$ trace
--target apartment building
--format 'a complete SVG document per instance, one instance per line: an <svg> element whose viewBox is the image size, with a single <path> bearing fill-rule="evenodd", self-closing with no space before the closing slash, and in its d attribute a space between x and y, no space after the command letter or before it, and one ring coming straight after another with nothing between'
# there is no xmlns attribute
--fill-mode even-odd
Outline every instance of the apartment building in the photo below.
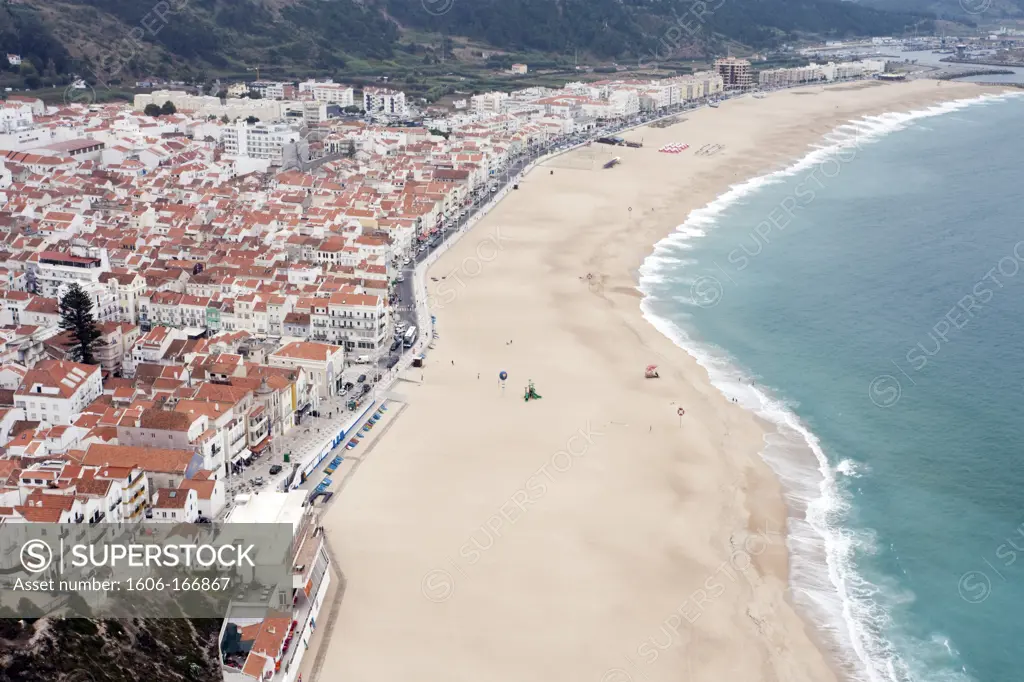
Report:
<svg viewBox="0 0 1024 682"><path fill-rule="evenodd" d="M52 251L43 251L40 255L33 271L34 285L34 292L49 298L59 298L62 286L75 282L86 288L92 285L100 285L101 276L110 270L105 251L96 256L82 256Z"/></svg>
<svg viewBox="0 0 1024 682"><path fill-rule="evenodd" d="M222 469L224 460L222 439L215 438L216 430L212 429L208 415L201 413L179 412L156 408L148 408L138 412L130 412L119 421L117 428L118 442L123 445L140 447L163 448L195 452L202 458L201 468L216 471Z"/></svg>
<svg viewBox="0 0 1024 682"><path fill-rule="evenodd" d="M252 124L240 119L233 124L224 127L222 134L222 142L227 155L269 160L271 165L283 165L286 148L299 142L300 137L299 132L284 124L271 124L259 122Z"/></svg>
<svg viewBox="0 0 1024 682"><path fill-rule="evenodd" d="M404 117L407 113L405 93L385 88L373 87L365 87L363 94L363 107L366 112L398 117Z"/></svg>
<svg viewBox="0 0 1024 682"><path fill-rule="evenodd" d="M490 115L502 113L504 104L509 100L509 94L501 92L490 92L471 96L471 108L474 114L481 115Z"/></svg>
<svg viewBox="0 0 1024 682"><path fill-rule="evenodd" d="M100 471L136 470L144 473L147 480L146 493L161 488L177 488L182 481L193 478L202 469L200 456L192 451L163 448L130 446L104 443L93 443L88 446L81 463L86 466L99 467Z"/></svg>
<svg viewBox="0 0 1024 682"><path fill-rule="evenodd" d="M343 108L354 105L354 89L350 87L339 84L331 83L317 83L310 88L315 101L326 104L335 104Z"/></svg>
<svg viewBox="0 0 1024 682"><path fill-rule="evenodd" d="M28 420L42 421L55 425L70 425L85 408L103 393L101 367L60 360L42 360L26 373L19 388L15 392L15 406L24 410Z"/></svg>
<svg viewBox="0 0 1024 682"><path fill-rule="evenodd" d="M285 98L285 89L286 83L269 81L255 81L249 85L249 92L257 92L263 99L282 100Z"/></svg>
<svg viewBox="0 0 1024 682"><path fill-rule="evenodd" d="M99 282L109 287L116 301L118 320L125 322L138 323L138 309L139 301L143 294L145 287L145 278L135 271L129 271L123 268L115 268L108 272L103 272L99 278Z"/></svg>
<svg viewBox="0 0 1024 682"><path fill-rule="evenodd" d="M274 367L301 368L305 371L307 379L313 389L311 398L316 404L321 399L337 395L341 392L345 352L344 347L328 344L309 341L297 341L289 343L268 356L268 364ZM315 408L317 405L299 405L297 410L300 414L306 409Z"/></svg>
<svg viewBox="0 0 1024 682"><path fill-rule="evenodd" d="M333 343L341 345L350 353L372 355L386 351L392 336L388 315L382 297L364 294L333 293L329 299L327 311L328 335Z"/></svg>
<svg viewBox="0 0 1024 682"><path fill-rule="evenodd" d="M183 340L187 337L180 329L159 326L153 328L135 342L130 353L126 355L122 371L129 376L133 376L138 365L145 363L154 364L163 364L164 359L173 342L179 340Z"/></svg>
<svg viewBox="0 0 1024 682"><path fill-rule="evenodd" d="M820 66L812 64L807 66L788 68L770 69L759 72L758 79L760 87L767 89L771 88L788 87L799 84L824 80L825 76Z"/></svg>
<svg viewBox="0 0 1024 682"><path fill-rule="evenodd" d="M11 134L30 129L33 125L33 120L32 107L26 103L18 102L5 102L0 104L0 134Z"/></svg>
<svg viewBox="0 0 1024 682"><path fill-rule="evenodd" d="M749 88L753 83L751 68L749 60L730 57L717 59L714 63L714 69L722 78L726 89L738 89Z"/></svg>
<svg viewBox="0 0 1024 682"><path fill-rule="evenodd" d="M103 322L97 325L100 335L93 344L94 358L104 371L115 376L120 376L123 371L125 356L130 353L131 349L139 337L139 330L137 326L123 322Z"/></svg>

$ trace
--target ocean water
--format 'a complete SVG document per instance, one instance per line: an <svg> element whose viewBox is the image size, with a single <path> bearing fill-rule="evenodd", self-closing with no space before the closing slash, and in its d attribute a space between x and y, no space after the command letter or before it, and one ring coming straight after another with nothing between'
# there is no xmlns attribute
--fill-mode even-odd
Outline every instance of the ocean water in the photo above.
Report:
<svg viewBox="0 0 1024 682"><path fill-rule="evenodd" d="M951 103L918 112L871 117L843 125L794 166L735 187L707 207L696 211L656 248L639 272L645 317L705 365L718 388L774 425L763 454L784 482L790 507L791 595L852 679L874 682L1007 682L1024 679L1024 440L1024 206L1024 97L1006 96Z"/></svg>

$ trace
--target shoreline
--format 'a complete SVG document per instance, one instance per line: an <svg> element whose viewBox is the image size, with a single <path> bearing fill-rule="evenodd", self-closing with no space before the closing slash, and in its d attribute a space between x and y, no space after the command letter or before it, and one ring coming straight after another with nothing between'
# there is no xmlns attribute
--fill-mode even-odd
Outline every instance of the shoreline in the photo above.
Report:
<svg viewBox="0 0 1024 682"><path fill-rule="evenodd" d="M622 133L627 139L654 138L643 150L613 150L625 160L615 171L600 171L603 150L587 147L543 162L524 179L518 202L503 202L432 267L429 285L442 337L428 357L425 384L408 388L410 410L367 470L325 518L343 561L349 584L339 630L345 633L330 669L395 680L413 670L448 670L465 657L490 679L515 679L538 672L527 664L554 658L544 673L581 680L672 679L683 669L694 679L830 679L841 673L811 622L790 605L788 511L782 483L762 458L767 423L726 400L702 366L647 320L637 300L638 277L655 244L675 232L681 218L715 199L732 184L805 156L807 147L850 118L998 91L969 84L935 85L840 85L817 92L774 92L763 100L741 99L680 115L687 120L662 129L642 128ZM430 641L413 643L408 662L378 660L389 631L367 621L386 603L400 616L399 632ZM555 652L545 645L542 604L567 606L563 625L579 629ZM729 139L720 155L697 167L695 138L709 134ZM508 397L485 388L472 373L508 368ZM517 391L532 376L545 400L522 404ZM690 142L690 150L674 159L655 150L664 142ZM452 483L452 499L417 490L416 484ZM381 530L398 531L406 545L382 552ZM455 400L472 423L443 427ZM512 629L501 634L480 631L502 613ZM792 107L810 109L800 132L786 116ZM662 364L658 382L642 379L643 363ZM726 117L762 130L716 129ZM423 632L439 625L458 633L457 641ZM673 161L683 161L691 170L673 177ZM764 132L787 141L758 146ZM844 92L871 89L870 103ZM683 404L687 411L677 427L674 406ZM566 556L559 543L568 541L577 551ZM556 310L553 316L540 309L540 299ZM391 565L398 557L412 572ZM502 600L516 587L526 593Z"/></svg>
<svg viewBox="0 0 1024 682"><path fill-rule="evenodd" d="M839 130L854 127L846 123L828 136L829 144L809 151L781 170L752 177L732 186L709 204L692 211L674 231L654 245L652 253L637 270L638 288L644 295L641 307L643 318L692 357L706 372L712 385L754 415L765 431L765 445L759 455L774 471L788 500L790 533L794 521L802 521L809 507L825 501L827 505L813 530L819 534L810 540L833 543L838 539L829 535L837 529L825 525L823 516L833 511L840 498L825 499L807 495L812 488L806 480L796 481L792 475L794 465L813 471L815 487L825 484L830 495L835 492L835 469L843 470L843 463L831 466L815 434L802 421L769 387L757 386L745 368L733 364L731 359L718 349L694 339L668 317L662 317L650 307L657 299L656 285L644 288L645 271L657 283L661 252L672 252L674 246L702 238L702 227L717 222L717 215L761 188L796 176L817 181L838 176L842 165L852 160L863 144L878 141L916 121L961 110L984 101L979 97L938 102L929 107L904 113L898 121L899 111L867 116L862 120L878 125L875 129L860 128L844 137ZM813 552L801 552L796 548L809 545L807 536L798 541L789 536L790 562L796 559L804 563L806 585L789 573L790 586L818 597L793 604L812 627L810 635L836 658L836 671L839 676L862 665L861 655L875 665L886 660L864 652L864 641L872 639L870 633L859 631L856 646L849 637L830 634L865 625L859 619L843 622L846 613L826 613L822 603L836 597L843 607L847 599L830 580L830 572L838 569L844 581L858 577L845 566L835 567L834 543L830 551L815 547ZM768 227L764 232L753 231L745 235L745 242L754 236L757 250L754 254L744 248L744 265L781 235L771 233L773 226L763 223L757 228ZM798 445L801 453L772 454L772 436L786 439L788 446ZM830 161L837 165L833 176L823 170ZM714 280L713 295L723 295L719 280ZM717 301L693 301L700 307L712 307ZM828 595L815 587L815 583L828 585ZM774 228L779 233L786 227L775 223ZM719 267L726 284L729 274Z"/></svg>

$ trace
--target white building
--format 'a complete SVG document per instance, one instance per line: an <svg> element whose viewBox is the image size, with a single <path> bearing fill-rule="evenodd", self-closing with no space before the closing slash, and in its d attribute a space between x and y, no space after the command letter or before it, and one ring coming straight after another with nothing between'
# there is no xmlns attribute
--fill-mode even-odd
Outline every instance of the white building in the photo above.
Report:
<svg viewBox="0 0 1024 682"><path fill-rule="evenodd" d="M759 73L759 85L763 88L769 88L788 87L799 84L823 80L825 76L820 66L812 64L807 66L764 70Z"/></svg>
<svg viewBox="0 0 1024 682"><path fill-rule="evenodd" d="M363 94L363 107L367 113L377 113L391 116L402 117L407 114L406 98L403 92L382 88L366 87Z"/></svg>
<svg viewBox="0 0 1024 682"><path fill-rule="evenodd" d="M0 105L0 134L11 134L33 128L33 121L32 108L29 104L22 102L5 102Z"/></svg>
<svg viewBox="0 0 1024 682"><path fill-rule="evenodd" d="M90 298L93 304L92 313L96 322L117 321L120 317L116 295L108 286L98 282L83 282L78 285ZM56 298L60 300L66 294L70 283L64 283L59 287Z"/></svg>
<svg viewBox="0 0 1024 682"><path fill-rule="evenodd" d="M291 523L293 530L291 548L292 582L284 600L288 606L258 615L244 605L238 609L228 608L217 642L229 642L228 631L238 633L243 644L243 657L232 665L222 665L223 682L296 682L302 678L299 671L317 623L332 577L331 561L324 532L318 518L308 507L304 507L305 493L298 491L287 493L266 491L257 496L240 495L235 498L236 505L228 519L228 524L276 524ZM225 660L224 651L220 651L220 660ZM285 644L292 637L291 646Z"/></svg>
<svg viewBox="0 0 1024 682"><path fill-rule="evenodd" d="M249 91L258 93L263 99L280 100L284 100L284 88L286 84L282 82L262 81L256 81L249 85Z"/></svg>
<svg viewBox="0 0 1024 682"><path fill-rule="evenodd" d="M110 270L105 251L101 251L98 256L80 256L61 252L45 251L39 254L37 268L35 272L35 292L49 298L59 298L62 288L75 281L85 288L95 285L99 286L101 275Z"/></svg>
<svg viewBox="0 0 1024 682"><path fill-rule="evenodd" d="M202 478L198 477L180 482L179 490L195 490L197 508L199 515L209 519L216 519L225 508L226 500L224 481L218 479Z"/></svg>
<svg viewBox="0 0 1024 682"><path fill-rule="evenodd" d="M194 523L199 515L197 496L195 489L174 489L160 488L153 493L151 522L162 523Z"/></svg>
<svg viewBox="0 0 1024 682"><path fill-rule="evenodd" d="M350 87L332 83L319 83L310 88L315 101L327 104L335 104L342 107L354 106L354 90Z"/></svg>
<svg viewBox="0 0 1024 682"><path fill-rule="evenodd" d="M20 386L15 392L15 405L24 410L29 420L46 422L53 425L70 425L83 409L103 393L101 371L99 366L54 360L43 360L27 372Z"/></svg>
<svg viewBox="0 0 1024 682"><path fill-rule="evenodd" d="M612 92L609 96L609 103L614 116L617 117L629 117L634 116L639 113L640 107L639 98L636 90L623 88Z"/></svg>
<svg viewBox="0 0 1024 682"><path fill-rule="evenodd" d="M498 92L490 92L477 95L471 96L471 106L474 114L483 115L497 114L503 112L503 105L509 98L508 93Z"/></svg>
<svg viewBox="0 0 1024 682"><path fill-rule="evenodd" d="M322 399L339 394L344 366L344 349L340 346L322 343L303 341L290 342L267 357L268 365L275 367L304 368L308 380L315 389L311 392L315 398ZM299 405L296 411L300 411L304 406Z"/></svg>
<svg viewBox="0 0 1024 682"><path fill-rule="evenodd" d="M259 122L251 125L240 119L232 125L225 126L222 138L226 155L230 155L269 160L272 165L283 165L286 146L298 143L300 137L298 132L285 124L268 124Z"/></svg>

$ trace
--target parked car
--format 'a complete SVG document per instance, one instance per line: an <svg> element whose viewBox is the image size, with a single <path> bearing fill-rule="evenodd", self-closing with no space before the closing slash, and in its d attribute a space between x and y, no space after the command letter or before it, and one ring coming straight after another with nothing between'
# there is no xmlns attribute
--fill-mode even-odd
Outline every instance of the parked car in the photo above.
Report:
<svg viewBox="0 0 1024 682"><path fill-rule="evenodd" d="M272 465L269 470L270 475L275 475L281 472L283 468L281 465Z"/></svg>
<svg viewBox="0 0 1024 682"><path fill-rule="evenodd" d="M362 383L366 381L366 375L364 374L360 374L357 379L357 383Z"/></svg>
<svg viewBox="0 0 1024 682"><path fill-rule="evenodd" d="M399 339L395 339L392 343L390 347L390 351L393 352L400 348L402 343Z"/></svg>
<svg viewBox="0 0 1024 682"><path fill-rule="evenodd" d="M199 516L196 521L196 523L203 524L207 524L211 523L211 519L201 516Z"/></svg>
<svg viewBox="0 0 1024 682"><path fill-rule="evenodd" d="M259 486L260 486L264 485L265 481L265 480L261 475L253 479L253 484Z"/></svg>
<svg viewBox="0 0 1024 682"><path fill-rule="evenodd" d="M343 387L344 391L348 391L354 388L355 384L352 382L346 382Z"/></svg>
<svg viewBox="0 0 1024 682"><path fill-rule="evenodd" d="M368 393L371 389L370 385L368 384L363 384L362 386L361 393L364 394Z"/></svg>

